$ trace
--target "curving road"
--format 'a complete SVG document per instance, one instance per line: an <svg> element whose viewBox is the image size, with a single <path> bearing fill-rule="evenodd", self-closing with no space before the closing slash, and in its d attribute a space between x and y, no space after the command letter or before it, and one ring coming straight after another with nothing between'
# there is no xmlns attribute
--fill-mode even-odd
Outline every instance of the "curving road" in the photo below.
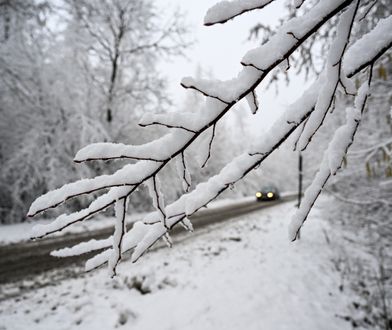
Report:
<svg viewBox="0 0 392 330"><path fill-rule="evenodd" d="M88 260L89 254L75 257L61 258L52 257L48 254L53 250L73 245L93 238L98 239L106 238L111 235L113 231L112 226L104 229L89 232L74 234L69 234L40 240L0 246L0 285L8 284L12 282L28 281L49 271L58 270L63 270L61 277L77 276L83 271L82 267L83 261ZM273 206L280 203L296 199L296 194L285 194L277 201L257 202L254 198L250 198L229 204L230 205L214 206L201 210L195 215L191 217L196 232L200 228L223 221L264 208ZM71 265L78 265L77 270L70 274L64 268ZM174 235L184 231L180 226L176 226L171 234Z"/></svg>

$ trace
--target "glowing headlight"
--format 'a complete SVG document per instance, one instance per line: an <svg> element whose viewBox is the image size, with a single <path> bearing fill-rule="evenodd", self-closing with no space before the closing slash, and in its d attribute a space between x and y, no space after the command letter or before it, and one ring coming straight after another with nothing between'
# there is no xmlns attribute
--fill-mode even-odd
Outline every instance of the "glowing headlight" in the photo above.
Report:
<svg viewBox="0 0 392 330"><path fill-rule="evenodd" d="M257 192L256 195L257 198L261 198L262 197L262 193L261 192Z"/></svg>
<svg viewBox="0 0 392 330"><path fill-rule="evenodd" d="M271 192L268 192L267 195L268 198L271 198L275 195Z"/></svg>

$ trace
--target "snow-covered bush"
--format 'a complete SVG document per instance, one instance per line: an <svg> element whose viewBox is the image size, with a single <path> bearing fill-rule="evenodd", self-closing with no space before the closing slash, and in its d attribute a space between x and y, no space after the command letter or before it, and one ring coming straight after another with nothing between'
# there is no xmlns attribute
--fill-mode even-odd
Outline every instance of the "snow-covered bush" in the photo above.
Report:
<svg viewBox="0 0 392 330"><path fill-rule="evenodd" d="M358 129L366 104L372 79L373 64L392 46L392 17L380 20L375 27L351 45L350 38L354 26L361 24L360 13L364 13L366 5L356 0L309 1L296 1L298 9L304 3L311 3L303 14L287 21L261 46L246 53L241 61L243 68L238 76L228 81L183 78L182 87L196 90L207 97L204 106L199 113L146 114L140 122L141 126L166 126L170 132L160 138L142 145L130 145L107 143L92 144L79 151L74 160L79 163L94 160L128 159L131 163L110 175L104 175L67 184L38 198L31 206L28 216L33 216L59 205L72 198L102 190L108 190L80 212L62 215L48 225L39 225L34 228L34 237L39 238L61 230L77 222L82 221L113 205L116 213L116 223L112 237L94 244L84 243L69 249L55 251L55 256L67 256L107 248L85 263L89 271L107 262L113 276L122 254L133 249L132 261L136 261L162 237L170 246L170 229L179 224L192 231L192 225L188 218L256 168L276 149L295 132L299 132L297 147L305 148L322 125L332 105L337 90L343 88L347 93L356 94L355 100L346 111L346 122L332 134L328 147L325 151L319 170L312 183L306 191L304 199L290 226L289 234L290 240L295 240L315 201L329 178L338 171ZM242 99L247 99L252 114L258 110L256 87L281 64L288 63L290 58L303 43L317 33L321 27L331 19L338 20L337 32L330 45L323 72L296 102L290 106L265 135L263 139L250 144L242 154L229 162L219 173L189 192L191 177L187 167L190 146L195 145L202 166L213 156L210 152L221 118L227 113ZM204 21L207 26L225 22L247 11L261 9L274 1L272 0L220 2L208 11ZM124 226L128 201L142 185L147 187L156 211L147 215L142 221L136 222L130 230ZM162 169L172 162L177 162L179 180L182 180L186 193L170 204L165 204L160 177ZM356 75L361 82L357 91L351 78Z"/></svg>

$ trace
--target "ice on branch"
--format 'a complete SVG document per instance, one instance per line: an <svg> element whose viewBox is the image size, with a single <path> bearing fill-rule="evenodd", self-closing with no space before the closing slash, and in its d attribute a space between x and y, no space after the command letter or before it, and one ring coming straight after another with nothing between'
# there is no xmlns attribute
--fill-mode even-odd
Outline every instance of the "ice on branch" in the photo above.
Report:
<svg viewBox="0 0 392 330"><path fill-rule="evenodd" d="M348 49L344 58L344 70L349 78L367 66L381 55L385 53L385 51L392 47L392 16L382 19L377 23L376 27L357 41Z"/></svg>
<svg viewBox="0 0 392 330"><path fill-rule="evenodd" d="M263 45L246 53L241 62L244 66L251 66L263 71L267 70L270 67L278 64L286 58L297 48L299 44L322 25L323 19L333 16L339 8L343 8L349 4L353 0L336 0L332 1L321 1L311 9L302 17L294 17L282 26L280 30Z"/></svg>
<svg viewBox="0 0 392 330"><path fill-rule="evenodd" d="M238 0L234 1L223 1L218 3L209 9L206 14L204 20L204 25L208 26L219 23L224 23L229 20L246 12L257 9L261 9L273 1L274 0Z"/></svg>

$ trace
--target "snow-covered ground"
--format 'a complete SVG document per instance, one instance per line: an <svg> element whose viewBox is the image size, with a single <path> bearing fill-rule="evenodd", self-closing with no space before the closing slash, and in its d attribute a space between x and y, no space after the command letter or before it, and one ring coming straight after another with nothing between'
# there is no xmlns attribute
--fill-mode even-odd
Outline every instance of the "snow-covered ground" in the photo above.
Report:
<svg viewBox="0 0 392 330"><path fill-rule="evenodd" d="M0 329L122 329L229 329L316 330L351 329L351 325L342 318L348 314L349 296L339 291L340 275L332 266L333 248L327 242L325 233L330 230L329 225L319 218L317 209L313 210L303 230L301 241L289 243L287 231L288 222L294 209L294 203L285 203L275 207L269 208L217 225L175 238L176 243L172 249L165 248L150 252L135 264L125 261L119 267L119 275L114 279L109 279L106 268L87 274L81 278L64 281L55 286L46 287L25 294L21 297L0 302Z"/></svg>

